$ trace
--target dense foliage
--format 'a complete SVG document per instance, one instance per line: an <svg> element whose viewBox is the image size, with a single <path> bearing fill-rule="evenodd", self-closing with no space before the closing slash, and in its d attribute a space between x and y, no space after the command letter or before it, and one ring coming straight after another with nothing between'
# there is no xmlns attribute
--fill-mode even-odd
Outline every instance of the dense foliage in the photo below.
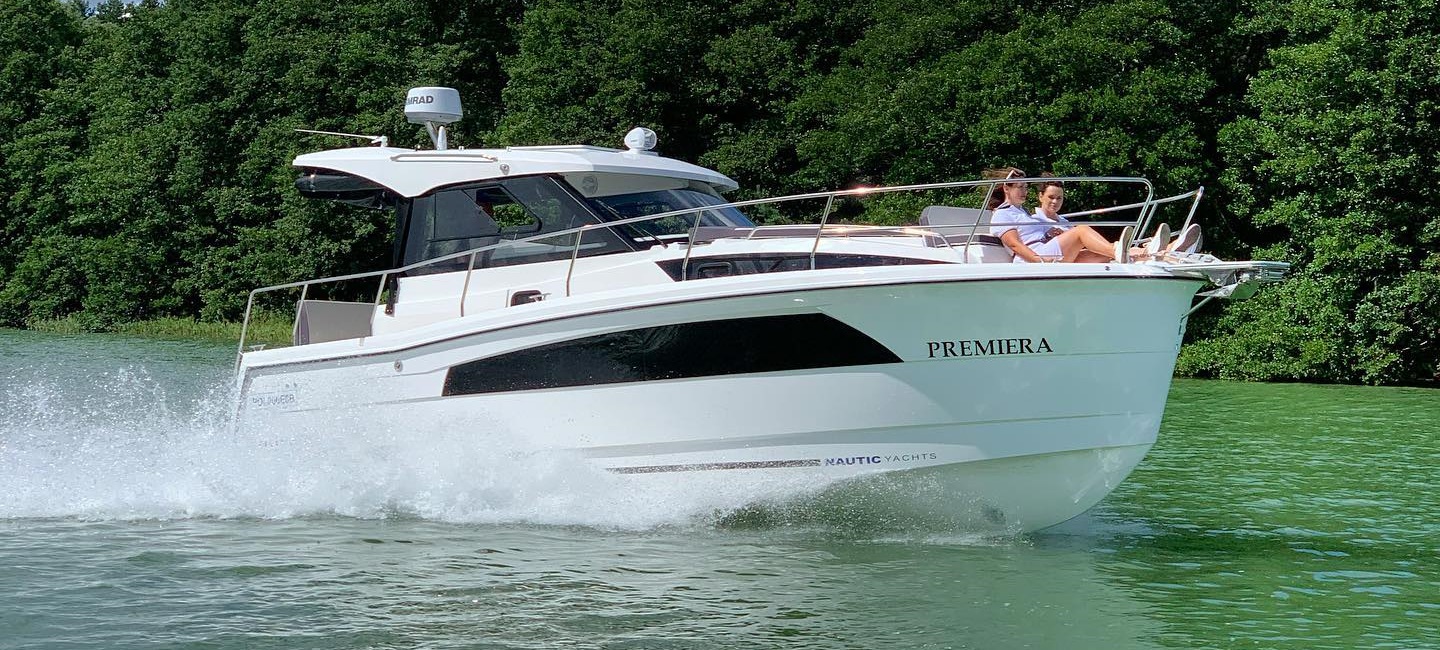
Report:
<svg viewBox="0 0 1440 650"><path fill-rule="evenodd" d="M1181 372L1236 378L1400 382L1435 378L1440 345L1440 214L1425 193L1439 179L1440 21L1432 0L1377 2L1298 0L1123 0L1053 3L701 0L350 0L175 0L87 5L53 0L0 0L0 234L0 325L74 316L93 329L159 316L235 319L251 286L381 267L386 261L386 214L307 204L292 191L291 157L338 143L292 132L298 127L390 135L399 144L418 144L421 130L404 123L397 101L411 85L450 85L462 90L467 114L453 138L463 144L614 143L635 123L655 128L667 154L712 166L740 181L747 195L969 178L985 167L1010 164L1060 173L1148 175L1164 190L1210 189L1203 215L1212 249L1294 262L1294 278L1246 302L1206 308L1194 320Z"/></svg>

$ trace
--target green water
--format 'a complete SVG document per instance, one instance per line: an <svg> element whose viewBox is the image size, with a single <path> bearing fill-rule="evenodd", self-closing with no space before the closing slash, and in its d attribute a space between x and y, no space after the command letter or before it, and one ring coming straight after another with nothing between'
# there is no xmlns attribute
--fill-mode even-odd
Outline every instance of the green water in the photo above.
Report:
<svg viewBox="0 0 1440 650"><path fill-rule="evenodd" d="M996 539L960 531L917 534L867 529L863 522L824 524L725 516L706 495L679 490L663 498L632 499L619 484L590 481L568 467L471 462L472 455L367 445L374 437L359 436L340 449L314 433L278 450L229 439L222 425L231 349L209 345L0 331L0 566L0 648L1233 648L1436 648L1440 637L1440 391L1176 381L1158 443L1133 476L1094 511L1041 534Z"/></svg>

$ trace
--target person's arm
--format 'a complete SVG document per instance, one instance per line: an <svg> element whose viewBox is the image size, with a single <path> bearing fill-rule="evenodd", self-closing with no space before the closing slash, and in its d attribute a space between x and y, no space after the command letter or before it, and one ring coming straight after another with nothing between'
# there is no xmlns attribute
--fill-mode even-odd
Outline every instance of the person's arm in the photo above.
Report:
<svg viewBox="0 0 1440 650"><path fill-rule="evenodd" d="M1024 259L1028 262L1035 263L1045 262L1042 258L1026 245L1021 240L1016 229L1010 229L1001 236L1001 240L1015 255Z"/></svg>

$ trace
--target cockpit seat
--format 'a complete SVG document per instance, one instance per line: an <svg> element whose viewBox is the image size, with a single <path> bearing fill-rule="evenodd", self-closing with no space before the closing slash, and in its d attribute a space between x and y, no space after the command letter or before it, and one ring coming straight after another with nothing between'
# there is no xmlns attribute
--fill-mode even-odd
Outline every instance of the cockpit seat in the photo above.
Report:
<svg viewBox="0 0 1440 650"><path fill-rule="evenodd" d="M918 225L936 233L936 237L927 237L927 245L939 247L964 248L967 262L1011 262L1014 256L1000 240L989 232L989 211L975 208L932 205L923 209Z"/></svg>

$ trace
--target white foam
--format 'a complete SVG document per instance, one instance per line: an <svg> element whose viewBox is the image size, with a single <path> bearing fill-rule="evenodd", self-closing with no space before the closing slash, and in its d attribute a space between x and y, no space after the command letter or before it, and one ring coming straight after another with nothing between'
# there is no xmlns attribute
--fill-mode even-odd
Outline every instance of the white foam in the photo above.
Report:
<svg viewBox="0 0 1440 650"><path fill-rule="evenodd" d="M299 430L232 431L229 420L232 399L224 377L212 377L202 395L160 382L141 366L126 366L89 374L90 382L42 376L4 381L6 417L0 425L0 517L74 517L92 519L219 517L283 518L327 514L366 518L409 516L451 522L528 523L634 529L708 521L751 502L809 493L819 488L807 482L752 484L701 474L636 477L609 474L573 454L536 451L503 430L458 430L441 422L381 422L320 415Z"/></svg>

